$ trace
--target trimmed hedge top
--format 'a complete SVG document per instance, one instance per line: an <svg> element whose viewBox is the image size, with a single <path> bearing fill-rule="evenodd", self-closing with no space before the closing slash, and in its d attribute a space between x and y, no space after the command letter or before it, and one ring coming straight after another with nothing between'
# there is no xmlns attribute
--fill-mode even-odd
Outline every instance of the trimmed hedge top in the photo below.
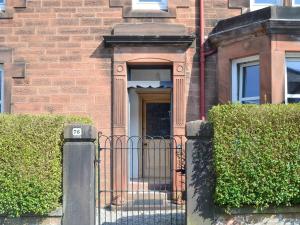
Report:
<svg viewBox="0 0 300 225"><path fill-rule="evenodd" d="M213 123L214 135L213 143L214 147L214 160L217 179L216 183L215 198L215 202L219 205L229 207L240 207L250 205L254 205L257 207L267 207L271 205L288 205L300 203L300 104L278 105L248 105L234 104L232 105L222 105L214 107L209 114L209 120Z"/></svg>
<svg viewBox="0 0 300 225"><path fill-rule="evenodd" d="M66 123L76 122L86 124L92 124L89 118L73 116L66 116L44 115L35 116L31 115L5 115L1 114L0 117L0 215L18 216L26 214L37 214L41 215L46 214L57 207L61 203L62 167L61 162L62 158L63 132L63 128Z"/></svg>

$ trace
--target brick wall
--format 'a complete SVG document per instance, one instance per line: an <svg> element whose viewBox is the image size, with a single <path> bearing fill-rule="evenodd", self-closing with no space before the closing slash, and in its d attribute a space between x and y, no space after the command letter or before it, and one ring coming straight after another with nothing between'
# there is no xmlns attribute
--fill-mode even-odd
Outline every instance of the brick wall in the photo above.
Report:
<svg viewBox="0 0 300 225"><path fill-rule="evenodd" d="M11 113L51 113L88 115L92 117L97 128L108 134L111 126L111 62L112 50L103 46L103 35L110 33L114 25L118 23L147 22L159 22L184 24L192 33L198 33L199 13L198 1L190 0L190 7L184 8L177 8L177 18L122 18L122 7L109 7L109 0L8 0L8 5L5 13L0 14L0 47L4 46L12 49L12 62L23 61L26 65L25 78L11 78L7 84L11 83ZM198 106L199 101L198 80L199 73L198 66L199 58L194 44L187 52L187 95L188 103L187 121L198 119ZM205 21L207 34L219 19L232 16L240 13L239 9L227 9L227 0L205 0ZM215 68L214 59L208 63L207 76L207 105L215 103ZM7 76L12 77L9 70L5 70Z"/></svg>
<svg viewBox="0 0 300 225"><path fill-rule="evenodd" d="M220 20L236 16L241 14L241 9L237 8L229 9L228 6L228 1L239 1L237 0L205 0L205 39L217 23ZM218 103L217 84L216 74L217 72L217 58L216 53L212 55L207 57L206 60L206 68L205 73L206 91L205 89L206 97L205 95L206 103L206 110L208 110L214 105Z"/></svg>

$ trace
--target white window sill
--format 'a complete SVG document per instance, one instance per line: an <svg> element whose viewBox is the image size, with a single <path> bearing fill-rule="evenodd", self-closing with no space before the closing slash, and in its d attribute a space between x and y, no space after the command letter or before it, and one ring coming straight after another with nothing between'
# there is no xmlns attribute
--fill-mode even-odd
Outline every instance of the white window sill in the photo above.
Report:
<svg viewBox="0 0 300 225"><path fill-rule="evenodd" d="M168 7L164 5L165 6L153 4L134 4L136 5L132 5L132 10L145 10L149 11L150 10L157 11L159 10L164 11L168 9Z"/></svg>

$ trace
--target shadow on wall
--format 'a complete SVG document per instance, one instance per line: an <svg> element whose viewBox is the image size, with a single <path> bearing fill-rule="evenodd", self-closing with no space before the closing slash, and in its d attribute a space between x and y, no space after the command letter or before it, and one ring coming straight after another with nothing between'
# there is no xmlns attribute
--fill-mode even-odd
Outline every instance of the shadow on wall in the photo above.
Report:
<svg viewBox="0 0 300 225"><path fill-rule="evenodd" d="M205 139L198 139L194 140L193 146L192 159L192 166L191 185L194 189L193 198L195 198L196 204L194 209L194 213L199 214L205 219L209 219L212 218L214 205L213 202L213 194L215 186L215 176L213 164L213 157L212 140L207 138Z"/></svg>
<svg viewBox="0 0 300 225"><path fill-rule="evenodd" d="M90 56L90 58L109 58L109 60L112 56L112 49L107 47L106 48L103 40Z"/></svg>

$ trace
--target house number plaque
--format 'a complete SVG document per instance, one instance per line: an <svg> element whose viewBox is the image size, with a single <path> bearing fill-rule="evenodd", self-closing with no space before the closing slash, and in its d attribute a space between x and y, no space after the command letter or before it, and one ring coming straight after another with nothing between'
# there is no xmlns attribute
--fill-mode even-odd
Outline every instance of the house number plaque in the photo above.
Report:
<svg viewBox="0 0 300 225"><path fill-rule="evenodd" d="M73 128L72 131L73 136L81 136L82 134L82 129L80 128Z"/></svg>

